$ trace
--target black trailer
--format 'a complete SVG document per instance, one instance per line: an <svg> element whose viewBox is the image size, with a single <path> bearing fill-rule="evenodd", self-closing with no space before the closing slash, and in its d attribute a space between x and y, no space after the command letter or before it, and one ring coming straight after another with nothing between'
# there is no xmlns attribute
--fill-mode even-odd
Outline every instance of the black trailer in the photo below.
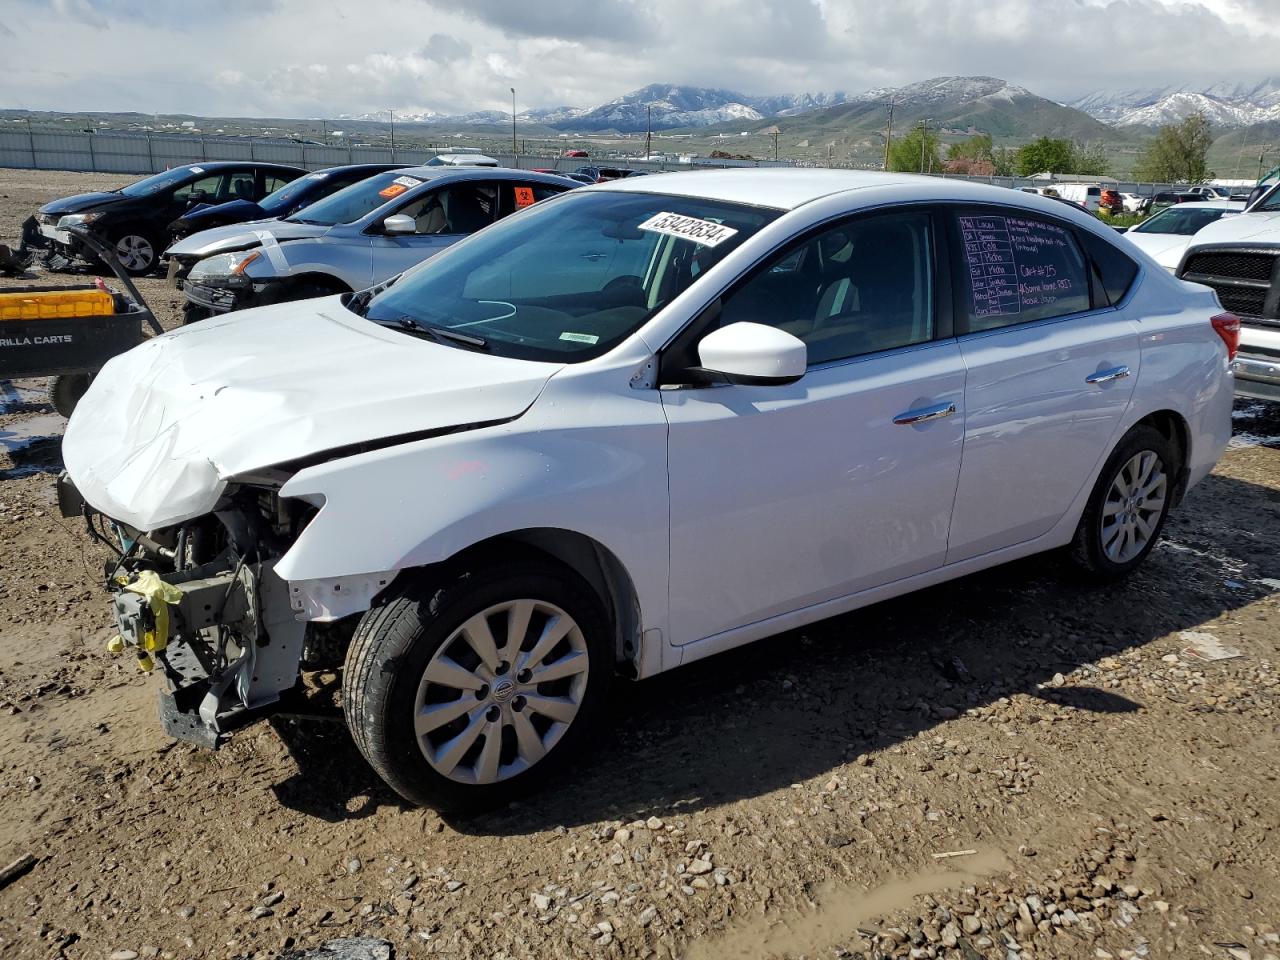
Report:
<svg viewBox="0 0 1280 960"><path fill-rule="evenodd" d="M78 239L112 269L129 295L112 295L113 312L96 315L32 319L5 319L0 322L0 380L34 377L50 377L49 398L58 413L69 417L76 403L86 390L92 377L110 358L139 344L144 338L144 324L159 335L163 330L129 277L109 248L93 234L72 228ZM96 284L75 286L35 286L8 288L0 291L38 300L43 295L64 300L69 292L97 290Z"/></svg>

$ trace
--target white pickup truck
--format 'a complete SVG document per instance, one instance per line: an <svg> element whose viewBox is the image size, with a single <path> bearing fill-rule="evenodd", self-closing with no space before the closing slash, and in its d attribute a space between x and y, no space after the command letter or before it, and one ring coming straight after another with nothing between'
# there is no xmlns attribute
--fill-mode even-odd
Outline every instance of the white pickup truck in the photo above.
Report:
<svg viewBox="0 0 1280 960"><path fill-rule="evenodd" d="M1201 229L1191 240L1175 273L1178 277L1214 288L1223 307L1241 319L1241 340L1234 366L1236 396L1280 402L1280 182L1253 198L1243 213L1216 221Z"/></svg>

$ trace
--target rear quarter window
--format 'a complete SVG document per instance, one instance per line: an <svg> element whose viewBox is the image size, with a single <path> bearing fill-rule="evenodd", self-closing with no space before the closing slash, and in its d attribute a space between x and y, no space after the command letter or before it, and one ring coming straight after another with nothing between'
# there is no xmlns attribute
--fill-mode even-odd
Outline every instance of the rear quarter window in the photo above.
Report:
<svg viewBox="0 0 1280 960"><path fill-rule="evenodd" d="M1115 305L1124 299L1136 278L1138 270L1137 263L1111 243L1089 232L1081 231L1079 235L1083 246L1095 269L1110 305Z"/></svg>

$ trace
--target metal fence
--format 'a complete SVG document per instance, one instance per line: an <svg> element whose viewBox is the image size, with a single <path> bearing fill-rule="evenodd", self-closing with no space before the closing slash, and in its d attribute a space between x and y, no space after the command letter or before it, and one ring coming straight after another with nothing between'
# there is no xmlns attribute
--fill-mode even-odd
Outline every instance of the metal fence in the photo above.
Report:
<svg viewBox="0 0 1280 960"><path fill-rule="evenodd" d="M238 137L210 137L194 135L156 135L119 132L91 133L11 129L0 131L0 167L130 174L149 174L192 162L255 160L280 163L312 169L360 162L423 163L440 151L418 147L404 147L315 144L291 140ZM790 162L696 158L692 162L563 158L549 151L541 154L489 153L504 166L571 171L586 164L623 165L631 169L653 172L699 168L790 166ZM1014 187L1051 185L1046 181L1025 178L942 174L949 178ZM1146 196L1176 188L1172 184L1106 181L1107 187Z"/></svg>

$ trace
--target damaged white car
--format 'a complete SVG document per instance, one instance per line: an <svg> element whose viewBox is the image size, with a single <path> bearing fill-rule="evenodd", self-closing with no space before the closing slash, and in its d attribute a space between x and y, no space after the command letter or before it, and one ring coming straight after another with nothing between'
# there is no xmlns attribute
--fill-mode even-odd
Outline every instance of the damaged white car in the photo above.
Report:
<svg viewBox="0 0 1280 960"><path fill-rule="evenodd" d="M1181 283L1091 217L1051 200L953 181L851 172L770 170L685 173L616 181L543 201L455 245L385 288L228 314L158 337L111 361L90 386L66 430L61 502L121 552L108 577L121 639L167 678L162 715L172 734L214 745L296 685L303 660L345 657L343 707L356 744L382 778L409 800L453 809L500 802L549 774L600 721L612 681L650 676L731 647L1032 553L1059 548L1096 576L1126 575L1151 552L1170 508L1214 466L1230 435L1231 357L1240 328L1208 290Z"/></svg>

